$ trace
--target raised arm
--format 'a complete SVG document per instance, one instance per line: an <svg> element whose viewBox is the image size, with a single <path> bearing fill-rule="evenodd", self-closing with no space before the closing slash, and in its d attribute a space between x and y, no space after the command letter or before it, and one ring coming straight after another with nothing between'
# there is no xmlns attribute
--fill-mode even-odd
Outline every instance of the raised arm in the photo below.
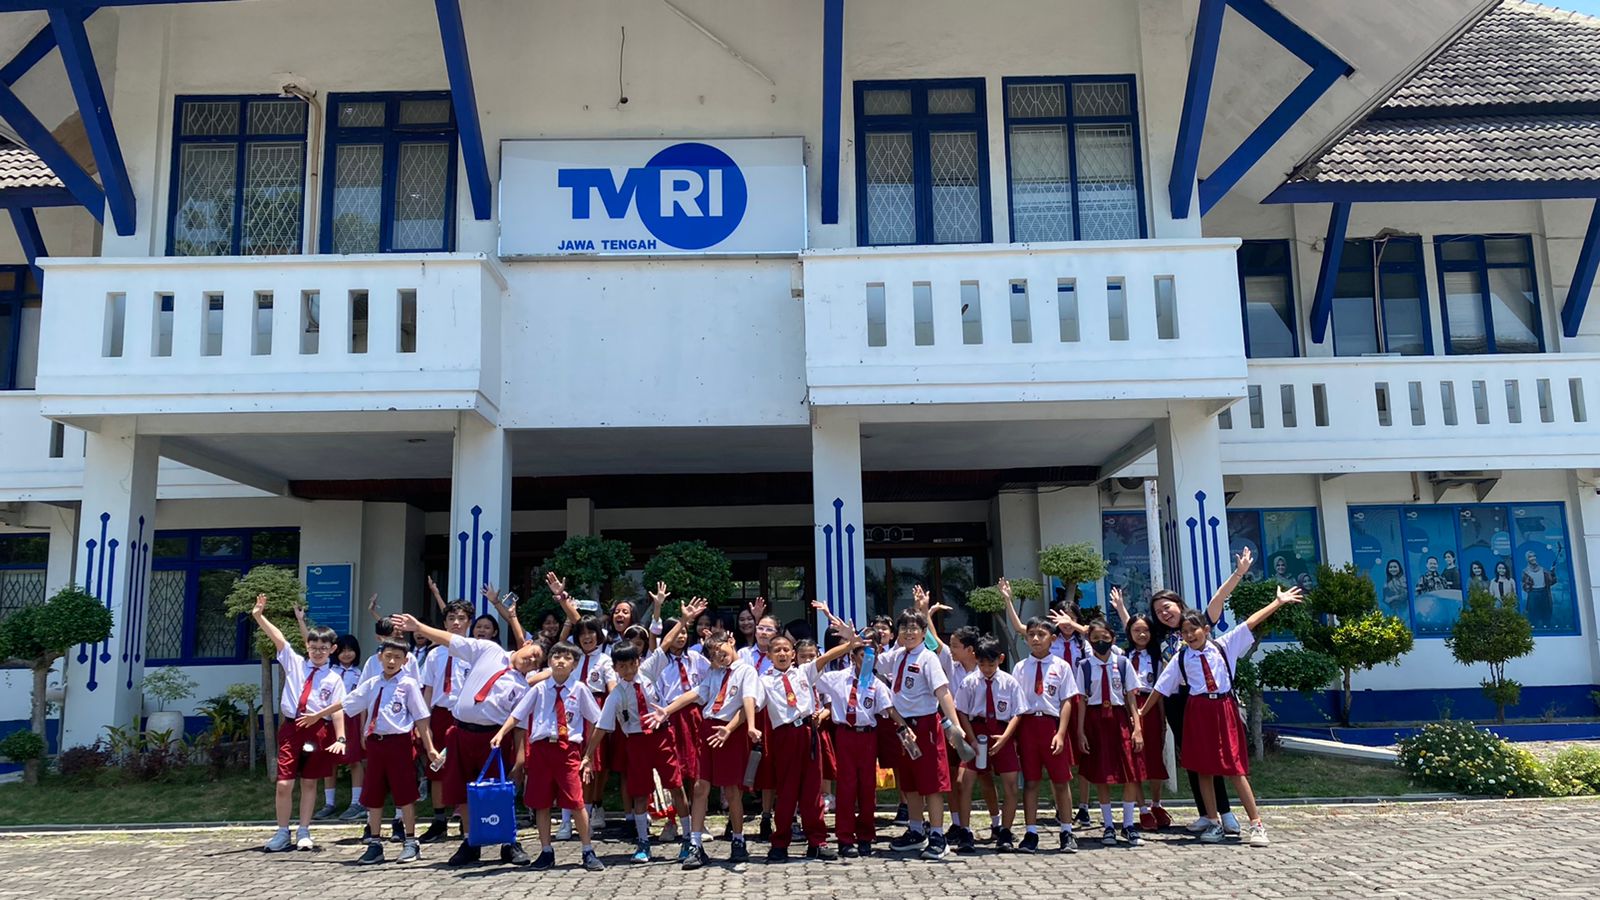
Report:
<svg viewBox="0 0 1600 900"><path fill-rule="evenodd" d="M662 621L662 610L665 602L671 595L663 581L657 581L656 590L648 593L652 605L650 621L653 630L658 629Z"/></svg>
<svg viewBox="0 0 1600 900"><path fill-rule="evenodd" d="M293 610L296 620L297 626L302 642L302 646L307 645L309 638L309 631L306 619L306 609L297 601L293 603Z"/></svg>
<svg viewBox="0 0 1600 900"><path fill-rule="evenodd" d="M527 636L520 622L515 606L501 602L501 596L492 584L487 583L482 586L482 594L490 605L507 624L514 642L513 647L520 647L527 642Z"/></svg>
<svg viewBox="0 0 1600 900"><path fill-rule="evenodd" d="M1110 603L1123 625L1125 629L1132 618L1126 606L1124 593L1121 588L1117 586L1113 586L1110 591L1109 596Z"/></svg>
<svg viewBox="0 0 1600 900"><path fill-rule="evenodd" d="M682 613L673 628L660 639L660 646L665 647L670 646L675 640L679 632L686 630L692 622L698 619L705 611L709 602L702 598L695 597L683 606Z"/></svg>
<svg viewBox="0 0 1600 900"><path fill-rule="evenodd" d="M442 616L446 608L446 603L433 578L430 575L427 579L427 586L431 597L436 607Z"/></svg>
<svg viewBox="0 0 1600 900"><path fill-rule="evenodd" d="M1236 568L1227 580L1222 584L1211 598L1206 609L1206 614L1209 621L1214 623L1220 621L1228 598L1250 568L1253 560L1252 552L1247 545L1236 558Z"/></svg>
<svg viewBox="0 0 1600 900"><path fill-rule="evenodd" d="M1258 627L1284 606L1297 604L1303 601L1302 591L1297 587L1286 588L1278 587L1274 600L1251 615L1245 622L1245 627L1254 633Z"/></svg>
<svg viewBox="0 0 1600 900"><path fill-rule="evenodd" d="M375 621L383 618L378 606L378 594L374 593L369 598L367 602L366 608L369 614Z"/></svg>
<svg viewBox="0 0 1600 900"><path fill-rule="evenodd" d="M401 613L393 617L396 627L402 630L415 633L444 648L448 652L452 640L455 636L446 631L428 626L409 614Z"/></svg>
<svg viewBox="0 0 1600 900"><path fill-rule="evenodd" d="M826 614L830 621L830 626L842 639L837 645L819 656L814 662L816 668L819 672L834 661L851 652L862 643L858 634L846 623L834 614L820 601L812 601L813 608Z"/></svg>
<svg viewBox="0 0 1600 900"><path fill-rule="evenodd" d="M1000 578L996 586L1004 599L1008 623L1011 629L1019 636L1024 635L1026 631L1023 621L1020 616L1015 605L1013 591L1008 579Z"/></svg>
<svg viewBox="0 0 1600 900"><path fill-rule="evenodd" d="M558 637L558 642L563 642L568 639L580 617L578 609L565 588L565 580L558 577L554 571L546 571L546 584L555 601L562 609L566 618Z"/></svg>
<svg viewBox="0 0 1600 900"><path fill-rule="evenodd" d="M258 594L251 613L252 617L262 631L267 634L272 641L275 649L281 652L287 643L282 631L264 615L268 597L264 593Z"/></svg>

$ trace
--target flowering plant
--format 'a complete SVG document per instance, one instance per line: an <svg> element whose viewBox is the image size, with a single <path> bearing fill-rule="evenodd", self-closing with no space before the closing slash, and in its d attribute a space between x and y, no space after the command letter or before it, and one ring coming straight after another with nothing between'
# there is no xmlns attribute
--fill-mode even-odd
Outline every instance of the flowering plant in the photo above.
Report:
<svg viewBox="0 0 1600 900"><path fill-rule="evenodd" d="M1533 755L1487 730L1480 730L1465 722L1449 721L1425 725L1417 734L1399 742L1397 762L1414 779L1439 789L1480 796L1528 796L1543 793L1543 780L1540 765Z"/></svg>

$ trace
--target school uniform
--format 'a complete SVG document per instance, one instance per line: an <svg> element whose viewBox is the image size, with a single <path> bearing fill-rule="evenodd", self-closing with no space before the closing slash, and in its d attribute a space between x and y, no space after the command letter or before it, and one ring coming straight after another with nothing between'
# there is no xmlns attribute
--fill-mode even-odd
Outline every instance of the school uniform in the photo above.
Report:
<svg viewBox="0 0 1600 900"><path fill-rule="evenodd" d="M818 680L817 687L831 710L836 748L835 823L838 841L845 845L875 840L875 823L878 728L879 717L888 722L892 733L893 723L887 716L892 697L886 683L870 675L866 687L861 686L859 672L850 669L826 673Z"/></svg>
<svg viewBox="0 0 1600 900"><path fill-rule="evenodd" d="M1010 722L1023 708L1020 685L1013 676L1001 670L989 679L976 669L963 679L955 694L955 708L969 719L977 736L989 736L987 758L984 768L978 769L977 760L960 762L960 767L986 774L1010 774L1021 770L1017 736L996 751L994 741L1005 732Z"/></svg>
<svg viewBox="0 0 1600 900"><path fill-rule="evenodd" d="M737 650L737 660L754 669L757 675L763 676L772 671L773 666L770 654L760 649L758 645L751 645Z"/></svg>
<svg viewBox="0 0 1600 900"><path fill-rule="evenodd" d="M835 723L830 716L820 721L817 727L822 770L822 778L825 783L835 781L837 777L837 764L834 739ZM815 708L819 714L827 708L821 694L814 681L811 689ZM818 669L818 679L828 671L833 671L831 665L826 669Z"/></svg>
<svg viewBox="0 0 1600 900"><path fill-rule="evenodd" d="M362 667L360 681L363 682L371 678L383 676L383 669L380 654L376 652L367 658ZM422 681L421 671L416 659L416 651L408 651L406 661L402 667L402 673L420 682Z"/></svg>
<svg viewBox="0 0 1600 900"><path fill-rule="evenodd" d="M461 688L471 670L470 666L445 652L435 652L427 655L422 666L422 685L432 689L432 702L429 721L433 740L436 748L450 747L457 725L451 711L459 698ZM447 767L442 767L436 772L431 766L424 768L429 781L444 781Z"/></svg>
<svg viewBox="0 0 1600 900"><path fill-rule="evenodd" d="M445 767L447 775L442 782L441 804L448 807L466 802L466 785L477 778L491 752L489 742L515 709L518 702L529 689L525 678L511 668L511 656L498 642L454 635L447 648L450 656L468 666L469 670L458 693L452 714L456 727Z"/></svg>
<svg viewBox="0 0 1600 900"><path fill-rule="evenodd" d="M1246 625L1240 624L1224 633L1220 639L1209 640L1200 651L1183 645L1162 670L1155 683L1154 690L1164 696L1171 696L1181 685L1186 685L1188 696L1183 717L1180 759L1182 767L1199 775L1248 775L1248 754L1243 722L1232 689L1232 672L1237 659L1253 645L1254 637Z"/></svg>
<svg viewBox="0 0 1600 900"><path fill-rule="evenodd" d="M717 787L741 788L750 750L748 723L742 723L720 747L712 747L709 742L714 732L728 724L743 708L743 699L748 696L755 698L759 707L763 693L754 669L750 666L734 665L727 668L709 670L705 678L693 690L697 703L703 707L699 738L697 778Z"/></svg>
<svg viewBox="0 0 1600 900"><path fill-rule="evenodd" d="M664 707L691 690L705 677L710 665L701 654L691 649L682 654L671 654L659 648L647 657L640 670L656 688L660 705ZM690 705L674 714L666 725L670 731L675 757L684 781L691 780L698 771L701 712L699 705Z"/></svg>
<svg viewBox="0 0 1600 900"><path fill-rule="evenodd" d="M631 681L619 680L601 709L597 727L611 734L620 735L624 751L620 755L626 762L623 772L624 793L634 797L644 797L653 793L658 775L663 788L676 788L683 782L670 725L661 723L651 730L644 729L643 717L661 704L658 691L647 676L640 673Z"/></svg>
<svg viewBox="0 0 1600 900"><path fill-rule="evenodd" d="M330 778L340 760L326 750L334 740L332 724L324 718L308 728L297 725L296 719L308 712L317 712L343 700L345 691L343 678L328 662L316 667L286 643L276 656L284 674L280 702L281 723L278 730L277 781ZM308 742L316 748L309 752L303 749ZM351 743L347 734L346 746Z"/></svg>
<svg viewBox="0 0 1600 900"><path fill-rule="evenodd" d="M894 648L882 656L882 669L889 677L893 706L913 728L921 754L917 760L904 759L902 765L907 778L900 786L904 792L925 794L949 792L951 786L949 766L939 711L937 692L940 688L948 689L948 679L936 654L920 645L908 651L901 647Z"/></svg>
<svg viewBox="0 0 1600 900"><path fill-rule="evenodd" d="M552 677L524 691L511 713L526 732L524 802L529 809L549 809L554 806L564 810L576 810L583 805L582 761L589 727L599 723L601 712L593 693L574 672L563 684Z"/></svg>
<svg viewBox="0 0 1600 900"><path fill-rule="evenodd" d="M582 654L576 669L579 680L589 688L598 707L602 706L608 693L607 685L617 680L607 645L601 641L593 651ZM608 771L621 771L622 753L620 738L614 735L612 739L605 740L595 753L593 764L597 777Z"/></svg>
<svg viewBox="0 0 1600 900"><path fill-rule="evenodd" d="M1161 781L1168 777L1164 754L1166 722L1164 702L1146 703L1153 692L1151 688L1158 673L1157 657L1151 650L1134 649L1128 652L1127 656L1140 680L1140 689L1135 693L1140 708L1148 707L1141 717L1141 729L1144 739L1144 748L1141 754L1145 781Z"/></svg>
<svg viewBox="0 0 1600 900"><path fill-rule="evenodd" d="M771 761L773 773L783 773L776 781L775 818L771 841L773 848L787 848L791 842L792 826L797 810L809 845L815 847L825 844L827 835L821 796L822 774L820 736L813 718L817 709L812 688L818 676L814 662L785 670L771 669L760 681L770 725L765 759Z"/></svg>
<svg viewBox="0 0 1600 900"><path fill-rule="evenodd" d="M1132 745L1132 718L1125 704L1139 690L1141 683L1130 661L1114 648L1104 661L1093 655L1080 663L1076 673L1085 699L1085 717L1082 724L1084 733L1089 743L1089 753L1080 760L1080 770L1086 782L1106 785L1137 783L1144 780L1142 754L1135 754Z"/></svg>
<svg viewBox="0 0 1600 900"><path fill-rule="evenodd" d="M1074 757L1071 725L1059 753L1051 753L1051 745L1059 726L1062 706L1080 695L1078 684L1070 666L1064 658L1052 655L1041 658L1031 656L1017 664L1012 673L1020 688L1023 719L1019 726L1018 749L1022 775L1026 781L1032 782L1041 780L1041 773L1056 785L1070 781Z"/></svg>
<svg viewBox="0 0 1600 900"><path fill-rule="evenodd" d="M362 721L358 710L356 715L344 714L346 742L345 752L335 765L352 765L360 764L364 758L361 734ZM346 666L333 661L330 667L342 677L346 694L355 689L363 680L361 676L362 667L358 665Z"/></svg>
<svg viewBox="0 0 1600 900"><path fill-rule="evenodd" d="M738 649L736 665L741 664L752 668L758 677L768 675L774 667L769 653L760 649L757 643ZM774 767L773 755L767 751L759 764L754 783L749 787L753 790L764 791L777 789L778 781ZM759 706L757 714L757 728L762 737L763 745L770 747L771 740L771 721L764 706Z"/></svg>
<svg viewBox="0 0 1600 900"><path fill-rule="evenodd" d="M425 720L429 713L420 682L402 670L392 678L383 675L365 680L342 701L345 712L363 711L365 716L362 736L366 746L366 762L362 787L362 805L370 809L382 809L387 799L392 797L397 809L415 802L420 796L415 772L416 750L413 741L413 732L416 722Z"/></svg>

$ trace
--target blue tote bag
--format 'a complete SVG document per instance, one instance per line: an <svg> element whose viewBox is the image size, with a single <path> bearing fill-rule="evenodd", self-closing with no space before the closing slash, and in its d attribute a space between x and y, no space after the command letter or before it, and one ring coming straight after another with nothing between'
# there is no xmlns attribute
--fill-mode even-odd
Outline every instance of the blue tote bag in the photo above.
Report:
<svg viewBox="0 0 1600 900"><path fill-rule="evenodd" d="M472 817L469 838L470 845L479 847L514 843L517 839L515 810L516 786L507 780L500 751L495 747L486 761L477 780L467 785L467 803ZM487 778L491 766L498 768L498 778Z"/></svg>

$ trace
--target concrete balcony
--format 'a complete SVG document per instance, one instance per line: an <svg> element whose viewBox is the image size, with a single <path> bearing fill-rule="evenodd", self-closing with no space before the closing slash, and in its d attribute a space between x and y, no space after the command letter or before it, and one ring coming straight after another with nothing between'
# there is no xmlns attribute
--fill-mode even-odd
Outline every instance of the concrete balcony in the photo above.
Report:
<svg viewBox="0 0 1600 900"><path fill-rule="evenodd" d="M811 251L801 255L806 327L806 362L811 404L821 406L859 406L1084 401L1229 400L1243 395L1246 374L1235 258L1236 240L1196 239L1001 245L976 245Z"/></svg>
<svg viewBox="0 0 1600 900"><path fill-rule="evenodd" d="M48 260L36 387L43 414L65 422L115 415L278 413L325 418L363 411L451 412L474 409L493 422L499 408L502 276L485 256L473 254Z"/></svg>

